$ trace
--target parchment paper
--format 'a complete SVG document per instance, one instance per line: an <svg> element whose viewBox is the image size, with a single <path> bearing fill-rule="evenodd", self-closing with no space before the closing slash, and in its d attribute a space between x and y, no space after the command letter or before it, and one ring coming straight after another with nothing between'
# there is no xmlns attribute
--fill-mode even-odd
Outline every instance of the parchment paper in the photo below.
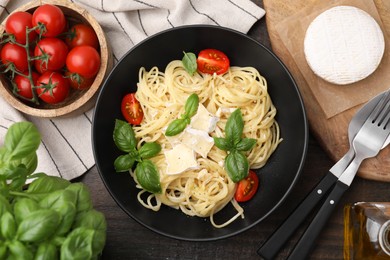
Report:
<svg viewBox="0 0 390 260"><path fill-rule="evenodd" d="M372 0L339 0L327 1L319 0L311 3L305 8L276 25L277 30L283 43L290 53L301 71L307 82L311 91L325 114L326 118L330 118L342 112L367 101L376 95L390 88L390 68L389 45L389 35L390 28L385 29L375 4ZM366 78L358 82L346 85L338 85L330 83L322 79L313 73L306 61L303 48L303 44L306 31L311 22L320 14L330 8L338 5L345 5L354 6L365 11L374 18L382 29L385 39L385 51L381 62L377 70L372 74Z"/></svg>

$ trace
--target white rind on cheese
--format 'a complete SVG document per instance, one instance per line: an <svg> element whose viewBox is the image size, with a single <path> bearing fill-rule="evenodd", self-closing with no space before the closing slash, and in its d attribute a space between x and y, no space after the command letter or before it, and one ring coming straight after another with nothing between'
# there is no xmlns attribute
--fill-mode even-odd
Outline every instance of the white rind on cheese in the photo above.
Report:
<svg viewBox="0 0 390 260"><path fill-rule="evenodd" d="M377 22L366 12L358 8L351 6L336 6L322 13L313 20L307 29L304 41L304 53L309 66L315 74L327 81L335 84L342 85L354 83L367 77L375 71L378 67L384 54L385 44L383 33Z"/></svg>

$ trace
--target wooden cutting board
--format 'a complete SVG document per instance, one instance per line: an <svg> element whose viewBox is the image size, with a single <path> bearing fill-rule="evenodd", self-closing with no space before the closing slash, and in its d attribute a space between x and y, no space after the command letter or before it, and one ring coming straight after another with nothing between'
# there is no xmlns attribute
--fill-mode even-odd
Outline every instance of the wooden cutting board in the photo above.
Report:
<svg viewBox="0 0 390 260"><path fill-rule="evenodd" d="M328 119L326 117L310 89L308 84L287 49L282 42L280 37L276 29L276 25L287 17L295 14L304 8L308 5L313 4L320 0L292 0L288 1L282 0L263 0L265 11L266 9L266 22L273 52L284 62L293 76L299 88L303 98L307 114L311 132L316 138L321 145L332 160L337 161L348 151L349 145L347 131L349 123L352 117L361 106L361 105L354 107ZM381 151L377 157L368 159L363 162L358 173L360 177L374 180L390 182L390 146ZM390 35L390 0L374 0L376 6L381 17L387 35ZM387 46L385 51L389 51L389 46ZM384 82L384 84L389 84L389 82Z"/></svg>

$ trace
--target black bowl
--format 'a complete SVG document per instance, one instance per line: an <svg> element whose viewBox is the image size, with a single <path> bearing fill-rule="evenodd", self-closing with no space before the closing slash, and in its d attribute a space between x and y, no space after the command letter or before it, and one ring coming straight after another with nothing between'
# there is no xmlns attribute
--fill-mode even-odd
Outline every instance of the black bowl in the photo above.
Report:
<svg viewBox="0 0 390 260"><path fill-rule="evenodd" d="M229 29L213 26L184 26L168 30L150 37L132 48L118 63L108 77L99 94L93 120L92 141L97 168L106 187L119 206L132 218L146 227L160 234L173 238L191 241L209 241L229 237L244 231L259 223L278 207L288 194L297 180L303 166L306 155L308 138L308 127L303 104L299 91L292 77L280 60L269 50L259 43L246 35ZM114 161L121 153L116 147L112 139L115 119L123 119L120 109L120 103L123 96L130 92L135 92L140 67L151 68L157 65L162 71L171 60L183 58L183 51L197 53L204 48L213 48L221 50L228 55L232 65L239 66L252 66L258 69L267 80L269 93L277 110L277 120L280 127L283 140L264 168L258 170L260 178L260 187L258 192L252 200L241 205L244 209L245 219L238 219L226 227L218 229L213 227L207 218L189 217L180 211L164 206L157 212L144 208L136 199L138 191L132 178L127 173L116 173L113 166ZM226 207L216 215L216 222L221 222L234 214L232 207Z"/></svg>

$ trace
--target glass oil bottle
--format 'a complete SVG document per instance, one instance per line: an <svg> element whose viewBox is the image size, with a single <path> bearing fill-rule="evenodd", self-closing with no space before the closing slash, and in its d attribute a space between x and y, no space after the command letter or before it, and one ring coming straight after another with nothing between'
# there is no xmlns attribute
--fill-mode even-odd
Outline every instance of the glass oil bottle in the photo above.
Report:
<svg viewBox="0 0 390 260"><path fill-rule="evenodd" d="M390 259L390 202L360 202L345 206L344 211L344 259L351 260L356 260L361 259L370 260Z"/></svg>

